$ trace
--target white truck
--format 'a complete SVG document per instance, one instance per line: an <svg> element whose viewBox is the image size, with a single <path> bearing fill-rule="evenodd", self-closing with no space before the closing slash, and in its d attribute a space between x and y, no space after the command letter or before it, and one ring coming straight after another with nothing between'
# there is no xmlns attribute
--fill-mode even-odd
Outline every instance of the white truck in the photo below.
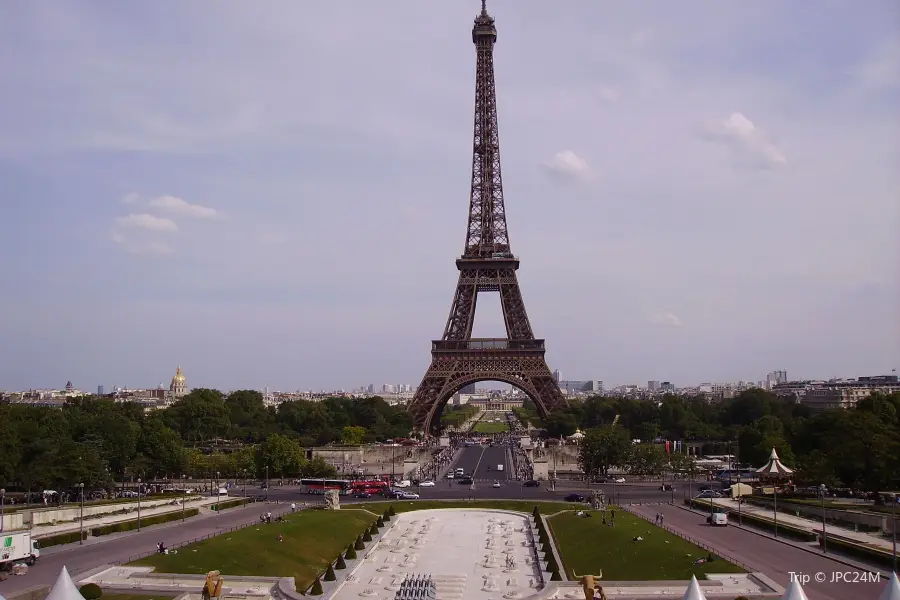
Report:
<svg viewBox="0 0 900 600"><path fill-rule="evenodd" d="M502 471L504 470L504 466L503 464L499 464L498 466L497 464L497 471L503 472Z"/></svg>
<svg viewBox="0 0 900 600"><path fill-rule="evenodd" d="M24 563L30 566L36 562L40 555L39 545L37 540L33 540L29 531L20 531L18 532L0 533L0 579L5 578L5 572L10 571L15 564Z"/></svg>

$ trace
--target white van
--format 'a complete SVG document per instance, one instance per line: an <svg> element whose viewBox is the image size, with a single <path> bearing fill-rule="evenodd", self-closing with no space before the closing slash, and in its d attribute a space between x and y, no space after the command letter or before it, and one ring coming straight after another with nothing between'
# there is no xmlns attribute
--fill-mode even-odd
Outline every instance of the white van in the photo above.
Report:
<svg viewBox="0 0 900 600"><path fill-rule="evenodd" d="M728 522L727 513L723 512L716 512L706 518L708 523L713 526L727 526Z"/></svg>

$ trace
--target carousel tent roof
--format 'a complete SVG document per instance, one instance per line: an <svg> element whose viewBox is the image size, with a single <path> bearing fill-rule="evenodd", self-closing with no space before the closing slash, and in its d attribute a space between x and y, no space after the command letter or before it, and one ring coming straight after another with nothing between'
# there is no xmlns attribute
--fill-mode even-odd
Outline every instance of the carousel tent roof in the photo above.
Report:
<svg viewBox="0 0 900 600"><path fill-rule="evenodd" d="M0 600L5 600L4 596L1 593L0 596Z"/></svg>
<svg viewBox="0 0 900 600"><path fill-rule="evenodd" d="M900 600L900 582L896 573L892 573L887 585L878 600Z"/></svg>
<svg viewBox="0 0 900 600"><path fill-rule="evenodd" d="M692 575L690 583L682 599L683 600L707 600L706 597L702 591L697 580L695 576Z"/></svg>
<svg viewBox="0 0 900 600"><path fill-rule="evenodd" d="M569 436L570 439L580 439L584 437L584 435L579 428L578 430L577 428L576 432Z"/></svg>
<svg viewBox="0 0 900 600"><path fill-rule="evenodd" d="M46 600L83 600L82 596L72 580L65 566L64 565L55 583L46 598Z"/></svg>
<svg viewBox="0 0 900 600"><path fill-rule="evenodd" d="M782 600L808 600L808 599L799 582L799 578L793 578L790 584L782 597Z"/></svg>
<svg viewBox="0 0 900 600"><path fill-rule="evenodd" d="M757 473L767 475L789 475L793 473L793 470L785 466L780 460L774 447L773 448L767 463L762 467L756 470Z"/></svg>

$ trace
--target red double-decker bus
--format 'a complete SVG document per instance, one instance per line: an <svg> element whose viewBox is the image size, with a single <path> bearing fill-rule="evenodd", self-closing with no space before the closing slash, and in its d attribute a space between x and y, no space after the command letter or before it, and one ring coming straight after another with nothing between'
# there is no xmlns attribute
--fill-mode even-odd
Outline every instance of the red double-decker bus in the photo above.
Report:
<svg viewBox="0 0 900 600"><path fill-rule="evenodd" d="M351 482L344 480L322 479L301 479L301 490L309 494L314 494L323 495L328 490L337 490L340 495L346 495L350 493L351 487Z"/></svg>
<svg viewBox="0 0 900 600"><path fill-rule="evenodd" d="M387 482L379 480L360 480L351 482L351 493L355 494L366 493L374 495L382 493L390 487Z"/></svg>

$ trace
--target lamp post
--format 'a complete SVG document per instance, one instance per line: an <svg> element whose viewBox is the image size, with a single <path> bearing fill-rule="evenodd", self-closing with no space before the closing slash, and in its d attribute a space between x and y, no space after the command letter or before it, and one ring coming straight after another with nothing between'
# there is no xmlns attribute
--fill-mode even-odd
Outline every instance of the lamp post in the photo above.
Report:
<svg viewBox="0 0 900 600"><path fill-rule="evenodd" d="M243 495L245 499L245 503L246 501L246 492L247 474L247 470L243 468L242 472L243 486Z"/></svg>
<svg viewBox="0 0 900 600"><path fill-rule="evenodd" d="M216 471L215 487L216 493L216 511L217 517L220 513L221 497L219 483L220 472Z"/></svg>
<svg viewBox="0 0 900 600"><path fill-rule="evenodd" d="M0 488L0 533L2 533L4 529L4 504L5 492L6 492L5 488Z"/></svg>
<svg viewBox="0 0 900 600"><path fill-rule="evenodd" d="M897 517L895 512L893 519L892 528L892 540L893 544L892 555L892 568L894 573L898 573L897 556Z"/></svg>
<svg viewBox="0 0 900 600"><path fill-rule="evenodd" d="M821 501L822 513L822 541L823 553L827 553L827 541L826 520L825 497L827 489L824 484L820 484L819 489L819 493Z"/></svg>
<svg viewBox="0 0 900 600"><path fill-rule="evenodd" d="M269 485L269 467L267 463L266 462L265 469L265 498L266 502L268 501Z"/></svg>
<svg viewBox="0 0 900 600"><path fill-rule="evenodd" d="M137 525L138 532L141 528L141 478L136 479L137 486L138 502L137 508L138 512Z"/></svg>
<svg viewBox="0 0 900 600"><path fill-rule="evenodd" d="M186 479L186 475L182 474L183 485L182 488L182 521L185 522L185 511L186 497L187 489L185 484L184 486L184 480Z"/></svg>
<svg viewBox="0 0 900 600"><path fill-rule="evenodd" d="M777 529L777 487L773 482L773 513L774 533L774 537L778 538L777 537L778 530Z"/></svg>
<svg viewBox="0 0 900 600"><path fill-rule="evenodd" d="M83 519L84 497L84 483L79 483L78 485L80 492L80 507L79 530L79 545L83 545L83 538L84 540L83 531Z"/></svg>

